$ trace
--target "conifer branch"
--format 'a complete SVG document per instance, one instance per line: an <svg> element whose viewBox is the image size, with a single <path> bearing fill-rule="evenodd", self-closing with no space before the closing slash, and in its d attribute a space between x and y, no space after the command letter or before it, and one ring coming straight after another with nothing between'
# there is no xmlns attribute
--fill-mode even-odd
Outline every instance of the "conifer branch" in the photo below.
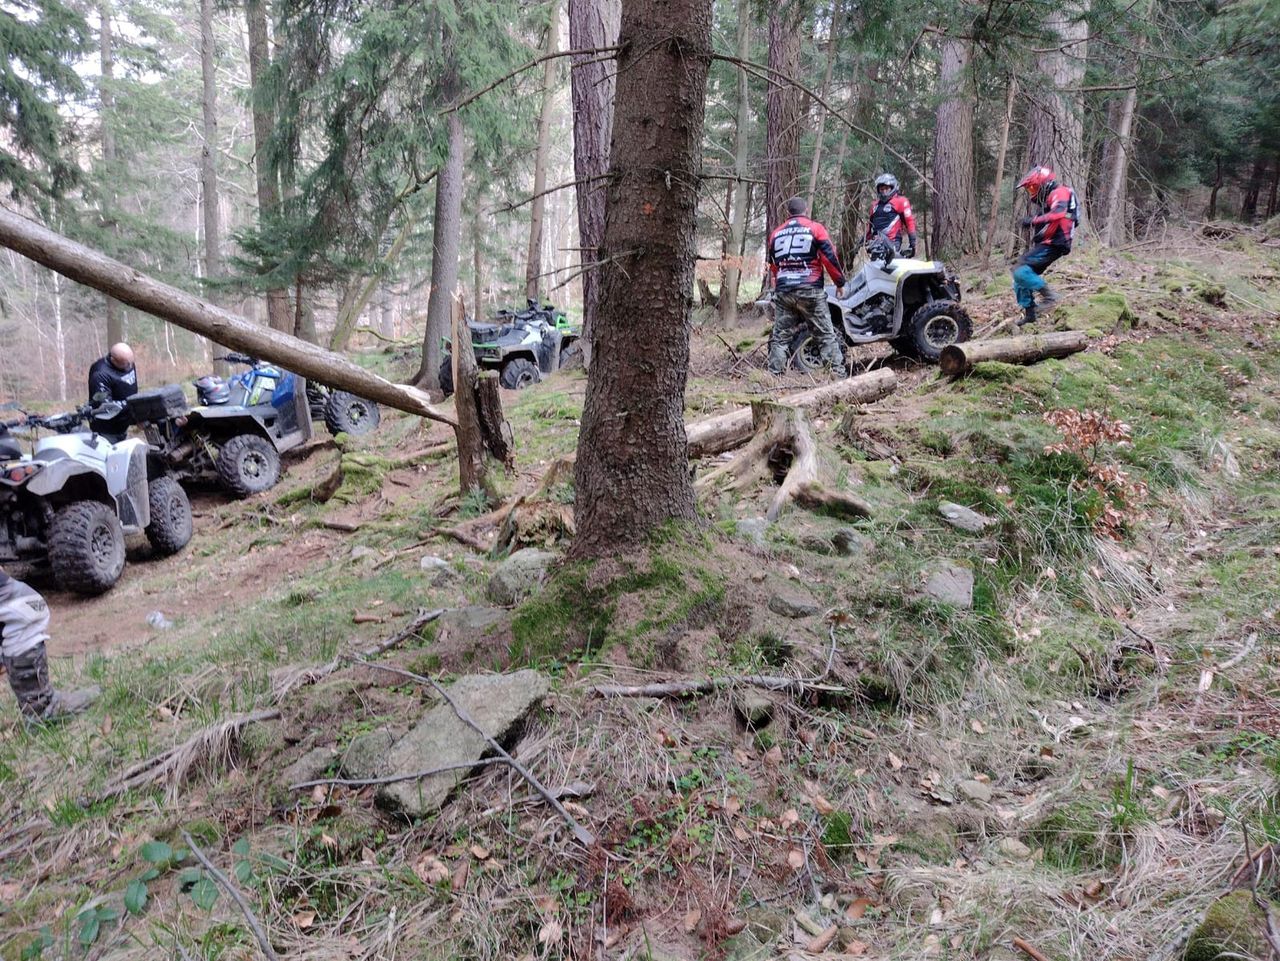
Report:
<svg viewBox="0 0 1280 961"><path fill-rule="evenodd" d="M541 55L530 60L506 74L498 78L475 93L470 95L457 103L441 110L438 115L444 116L461 109L483 96L502 84L548 60L565 57L609 54L608 58L603 56L597 59L610 59L621 48L617 44L612 46L562 51ZM593 61L584 61L573 66L579 66Z"/></svg>

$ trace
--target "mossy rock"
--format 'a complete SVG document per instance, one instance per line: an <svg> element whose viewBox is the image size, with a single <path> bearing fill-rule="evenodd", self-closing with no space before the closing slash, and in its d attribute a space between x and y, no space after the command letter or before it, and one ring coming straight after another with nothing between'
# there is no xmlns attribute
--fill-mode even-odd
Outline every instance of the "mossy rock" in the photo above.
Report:
<svg viewBox="0 0 1280 961"><path fill-rule="evenodd" d="M1083 302L1069 302L1060 310L1065 322L1061 325L1072 330L1095 331L1119 331L1139 325L1139 318L1130 307L1126 297L1121 293L1110 291L1099 291Z"/></svg>
<svg viewBox="0 0 1280 961"><path fill-rule="evenodd" d="M1183 961L1215 961L1220 958L1264 958L1271 956L1265 933L1266 921L1265 911L1256 905L1250 892L1241 890L1232 892L1216 901L1207 911L1204 919L1189 938ZM1272 901L1273 908L1280 908Z"/></svg>
<svg viewBox="0 0 1280 961"><path fill-rule="evenodd" d="M380 490L386 474L391 470L391 462L386 458L367 452L349 452L342 454L340 468L342 480L332 499L336 503L349 504L363 499Z"/></svg>

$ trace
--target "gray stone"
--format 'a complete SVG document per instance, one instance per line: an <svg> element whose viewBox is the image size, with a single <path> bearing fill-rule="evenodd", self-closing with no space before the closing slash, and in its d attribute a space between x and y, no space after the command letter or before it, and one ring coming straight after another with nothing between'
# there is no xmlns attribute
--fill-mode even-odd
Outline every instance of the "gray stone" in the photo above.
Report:
<svg viewBox="0 0 1280 961"><path fill-rule="evenodd" d="M768 725L772 720L776 706L775 701L762 691L754 688L749 688L734 696L734 709L749 729L757 729Z"/></svg>
<svg viewBox="0 0 1280 961"><path fill-rule="evenodd" d="M387 774L408 773L476 761L489 752L488 742L475 730L461 721L448 704L440 703L429 710L409 732L392 746L388 754ZM547 679L533 669L505 675L471 675L460 678L448 690L450 698L492 738L501 741L518 722L547 695L549 688ZM437 810L468 773L465 767L422 779L385 785L378 790L377 801L381 806L410 818L420 818Z"/></svg>
<svg viewBox="0 0 1280 961"><path fill-rule="evenodd" d="M280 775L281 783L286 786L316 779L323 777L335 759L336 755L332 747L315 747L303 755L283 770Z"/></svg>
<svg viewBox="0 0 1280 961"><path fill-rule="evenodd" d="M927 595L935 600L958 608L967 609L972 607L974 582L974 577L971 570L952 563L944 563L929 574L924 590Z"/></svg>
<svg viewBox="0 0 1280 961"><path fill-rule="evenodd" d="M432 578L434 584L438 584L454 577L457 573L449 562L439 556L428 554L420 558L420 568L422 572Z"/></svg>
<svg viewBox="0 0 1280 961"><path fill-rule="evenodd" d="M473 605L446 611L439 619L438 637L440 641L453 640L460 636L466 638L481 638L508 616L506 611L496 608Z"/></svg>
<svg viewBox="0 0 1280 961"><path fill-rule="evenodd" d="M1017 860L1025 860L1030 858L1033 852L1028 846L1016 838L1010 837L1004 837L998 842L997 849L1002 856Z"/></svg>
<svg viewBox="0 0 1280 961"><path fill-rule="evenodd" d="M989 784L975 780L961 780L956 786L959 793L968 800L976 802L989 803L993 797L993 790Z"/></svg>
<svg viewBox="0 0 1280 961"><path fill-rule="evenodd" d="M341 761L341 770L345 776L355 779L362 779L379 777L387 774L388 756L395 738L389 729L380 728L371 732L359 735L354 738L343 753Z"/></svg>
<svg viewBox="0 0 1280 961"><path fill-rule="evenodd" d="M979 533L992 524L994 520L969 508L949 502L941 502L938 508L939 512L946 522L959 529L973 533Z"/></svg>
<svg viewBox="0 0 1280 961"><path fill-rule="evenodd" d="M739 537L751 543L755 546L762 548L766 546L766 532L769 526L769 521L763 517L742 518L736 522L736 532Z"/></svg>
<svg viewBox="0 0 1280 961"><path fill-rule="evenodd" d="M819 613L823 608L809 596L792 591L779 591L771 595L768 601L768 608L775 613L785 617L794 618L803 618L812 616Z"/></svg>
<svg viewBox="0 0 1280 961"><path fill-rule="evenodd" d="M351 560L356 561L360 561L378 557L378 552L372 548L364 545L358 545L352 548L350 555Z"/></svg>
<svg viewBox="0 0 1280 961"><path fill-rule="evenodd" d="M513 553L497 567L485 590L487 598L497 605L507 607L514 606L537 592L548 575L549 566L557 559L555 554L532 548L528 548Z"/></svg>
<svg viewBox="0 0 1280 961"><path fill-rule="evenodd" d="M838 530L831 535L830 543L834 551L841 556L854 556L866 553L872 545L871 539L855 529L846 527Z"/></svg>

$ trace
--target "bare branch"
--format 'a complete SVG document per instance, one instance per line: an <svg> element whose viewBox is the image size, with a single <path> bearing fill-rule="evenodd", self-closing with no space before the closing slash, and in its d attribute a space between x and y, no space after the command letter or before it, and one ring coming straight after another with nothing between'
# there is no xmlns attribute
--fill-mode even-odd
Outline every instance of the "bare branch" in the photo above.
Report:
<svg viewBox="0 0 1280 961"><path fill-rule="evenodd" d="M278 961L278 956L272 947L266 933L244 898L228 877L219 870L199 847L187 831L183 829L182 837L195 857L210 875L229 895L236 904L250 927L264 956L271 961Z"/></svg>
<svg viewBox="0 0 1280 961"><path fill-rule="evenodd" d="M498 78L475 93L470 95L459 102L440 111L438 115L443 116L465 107L507 81L551 59L598 54L612 54L621 48L617 45L602 47L562 51L541 55L530 60L506 74ZM580 66L592 61L583 61L573 65Z"/></svg>

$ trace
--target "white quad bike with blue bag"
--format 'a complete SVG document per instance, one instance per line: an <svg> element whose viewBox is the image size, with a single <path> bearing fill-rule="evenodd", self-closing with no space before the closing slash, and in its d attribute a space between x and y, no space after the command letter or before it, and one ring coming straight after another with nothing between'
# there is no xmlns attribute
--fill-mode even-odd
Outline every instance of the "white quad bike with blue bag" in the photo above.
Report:
<svg viewBox="0 0 1280 961"><path fill-rule="evenodd" d="M961 295L958 279L939 261L898 257L896 247L881 233L866 245L867 260L858 272L848 277L843 298L837 296L835 286L827 285L826 294L834 329L846 346L888 341L898 353L936 364L944 348L970 339L973 323L960 303ZM806 371L822 368L820 346L811 332L800 330L790 347L793 366Z"/></svg>
<svg viewBox="0 0 1280 961"><path fill-rule="evenodd" d="M186 493L144 440L103 436L100 430L123 410L123 405L109 402L50 417L26 415L14 425L0 425L0 564L19 563L50 567L56 586L85 595L98 595L112 588L122 574L126 558L125 536L144 532L157 556L177 554L192 537L192 514ZM7 428L18 425L57 432L37 439L29 456ZM87 421L92 429L79 429Z"/></svg>

